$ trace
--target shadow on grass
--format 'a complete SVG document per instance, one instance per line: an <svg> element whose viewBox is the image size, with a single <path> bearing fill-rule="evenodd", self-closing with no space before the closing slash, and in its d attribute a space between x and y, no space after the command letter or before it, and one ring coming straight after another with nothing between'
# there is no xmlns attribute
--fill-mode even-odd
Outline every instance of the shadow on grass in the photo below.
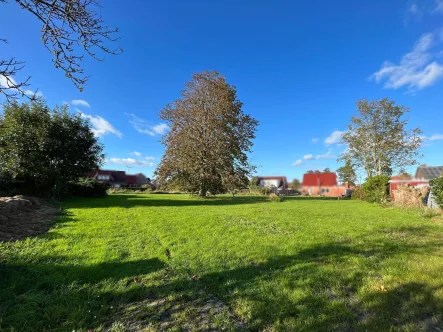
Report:
<svg viewBox="0 0 443 332"><path fill-rule="evenodd" d="M263 196L237 196L233 199L228 197L202 198L183 194L181 195L158 195L117 194L113 194L103 198L79 198L73 199L67 202L68 207L81 208L96 208L119 207L126 207L128 208L141 206L150 207L180 207L203 206L217 206L238 205L263 203L268 202L267 198Z"/></svg>
<svg viewBox="0 0 443 332"><path fill-rule="evenodd" d="M213 294L246 318L248 329L254 331L272 327L277 330L318 331L355 331L414 330L433 331L434 327L442 327L443 300L435 296L436 292L441 292L443 285L432 286L418 282L407 282L391 288L381 288L383 279L379 273L380 265L386 258L407 254L432 254L443 245L443 239L436 237L426 243L418 240L433 230L425 227L405 227L367 235L357 244L335 242L325 243L305 248L292 255L278 256L261 263L250 262L246 265L232 269L216 271L196 276L197 272L185 267L175 266L172 258L170 267L157 258L128 262L111 262L88 266L67 264L64 257L42 257L37 261L20 262L20 258L8 258L9 264L0 263L0 329L12 329L29 331L44 330L92 329L122 318L127 305L138 306L137 317L125 316L128 323L132 320L142 321L145 326L159 324L170 317L169 306L185 312L193 300L205 294ZM146 299L163 303L164 308L146 306ZM407 236L404 242L397 234ZM374 284L369 288L368 278ZM359 264L353 265L354 260L359 260Z"/></svg>

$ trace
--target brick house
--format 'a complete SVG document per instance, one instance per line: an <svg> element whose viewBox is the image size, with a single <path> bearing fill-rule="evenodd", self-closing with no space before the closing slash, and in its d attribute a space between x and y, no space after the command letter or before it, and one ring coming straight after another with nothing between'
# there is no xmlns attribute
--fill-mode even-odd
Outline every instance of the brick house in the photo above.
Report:
<svg viewBox="0 0 443 332"><path fill-rule="evenodd" d="M422 165L417 168L416 173L414 178L406 178L400 175L391 177L389 183L389 187L390 193L392 200L395 200L395 192L400 185L405 185L417 188L429 186L429 181L438 177L443 174L443 166L432 166Z"/></svg>
<svg viewBox="0 0 443 332"><path fill-rule="evenodd" d="M331 172L325 172L323 173L307 173L303 175L303 179L301 189L302 195L319 196L323 196L336 197L345 194L347 189L350 187L346 185L339 185L337 182L337 177L335 173Z"/></svg>
<svg viewBox="0 0 443 332"><path fill-rule="evenodd" d="M95 170L88 173L88 177L97 179L98 181L108 183L110 187L114 188L127 187L140 187L144 184L150 184L150 179L141 173L133 175L126 174L126 171L108 170Z"/></svg>

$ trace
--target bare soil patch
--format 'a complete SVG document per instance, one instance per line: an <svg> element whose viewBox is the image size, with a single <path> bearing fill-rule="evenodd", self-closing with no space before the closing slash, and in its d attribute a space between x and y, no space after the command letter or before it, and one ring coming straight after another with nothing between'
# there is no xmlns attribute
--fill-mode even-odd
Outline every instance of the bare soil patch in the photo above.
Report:
<svg viewBox="0 0 443 332"><path fill-rule="evenodd" d="M58 209L50 205L44 201L37 198L24 196L18 195L20 196L8 197L0 197L0 241L12 241L24 239L24 238L41 234L49 230L52 224L53 219L58 214Z"/></svg>

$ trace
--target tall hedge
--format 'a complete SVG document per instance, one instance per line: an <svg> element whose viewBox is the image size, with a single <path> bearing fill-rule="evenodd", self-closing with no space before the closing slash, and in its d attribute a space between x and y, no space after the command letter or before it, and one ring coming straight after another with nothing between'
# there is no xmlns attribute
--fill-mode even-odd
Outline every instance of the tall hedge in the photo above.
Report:
<svg viewBox="0 0 443 332"><path fill-rule="evenodd" d="M443 209L443 175L439 176L441 177L431 180L430 183L431 189L436 202L439 206L439 207Z"/></svg>

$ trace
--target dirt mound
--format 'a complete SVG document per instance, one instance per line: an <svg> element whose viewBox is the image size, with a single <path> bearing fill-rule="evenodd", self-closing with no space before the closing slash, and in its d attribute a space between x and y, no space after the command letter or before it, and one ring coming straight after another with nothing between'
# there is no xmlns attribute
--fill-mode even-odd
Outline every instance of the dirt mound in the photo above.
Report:
<svg viewBox="0 0 443 332"><path fill-rule="evenodd" d="M50 228L53 219L58 211L55 207L51 206L42 200L32 197L20 196L8 197L0 197L0 241L10 241L19 240L30 236L34 236L45 232Z"/></svg>

